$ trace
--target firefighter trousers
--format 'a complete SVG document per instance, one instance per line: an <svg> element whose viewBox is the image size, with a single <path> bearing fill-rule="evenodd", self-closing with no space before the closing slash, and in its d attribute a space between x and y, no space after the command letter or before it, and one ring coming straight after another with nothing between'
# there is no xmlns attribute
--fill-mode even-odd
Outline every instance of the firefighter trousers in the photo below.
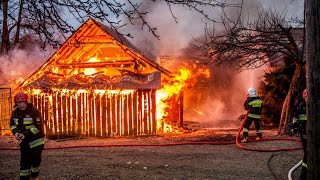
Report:
<svg viewBox="0 0 320 180"><path fill-rule="evenodd" d="M43 149L44 149L44 145L40 145L32 148L30 148L29 144L21 143L20 146L21 157L20 160L20 180L30 180L30 176L31 178L35 178L38 177L40 169L40 165L42 160L41 158Z"/></svg>
<svg viewBox="0 0 320 180"><path fill-rule="evenodd" d="M262 137L261 127L260 123L260 119L256 118L254 118L248 117L244 125L243 135L244 137L248 137L248 135L249 129L252 123L253 120L255 127L257 136L260 137Z"/></svg>

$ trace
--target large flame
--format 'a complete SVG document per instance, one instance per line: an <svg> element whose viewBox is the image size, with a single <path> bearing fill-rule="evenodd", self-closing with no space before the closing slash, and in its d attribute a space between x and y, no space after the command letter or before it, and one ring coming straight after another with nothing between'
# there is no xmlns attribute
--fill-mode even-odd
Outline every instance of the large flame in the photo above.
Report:
<svg viewBox="0 0 320 180"><path fill-rule="evenodd" d="M174 99L176 97L180 97L174 95L180 95L184 87L189 87L194 85L198 81L197 79L200 75L206 78L210 77L210 70L206 68L201 68L190 64L185 67L180 68L176 74L169 80L161 83L163 84L161 89L156 91L156 103L157 131L166 133L167 132L173 132L175 128L173 122L166 121L170 115L168 109L170 109L170 98ZM120 95L129 95L134 93L134 90L113 90L95 89L93 91L95 95L105 95L109 96ZM79 96L79 94L84 93L86 94L93 90L80 89L76 90L64 89L58 89L52 88L53 92L59 92L64 95L69 93L71 98L74 98L75 96ZM95 74L99 71L95 68L84 68L78 69L72 73L76 73L83 72L85 75L90 76ZM28 92L34 95L39 95L43 93L41 89L33 89ZM98 57L92 57L86 62L90 63L97 62L102 62ZM58 67L52 69L54 73L61 74L62 69ZM58 116L58 114L56 113L53 115ZM53 99L49 99L50 103ZM72 113L71 111L67 113Z"/></svg>
<svg viewBox="0 0 320 180"><path fill-rule="evenodd" d="M169 107L168 103L168 99L174 95L179 94L182 90L187 84L187 80L191 77L191 72L189 69L185 68L181 68L180 70L179 68L179 73L175 75L171 82L168 83L164 85L161 89L157 91L156 95L157 111L157 127L158 129L163 127L163 131L165 132L172 131L172 125L169 124L165 122L165 118L168 114L167 109Z"/></svg>

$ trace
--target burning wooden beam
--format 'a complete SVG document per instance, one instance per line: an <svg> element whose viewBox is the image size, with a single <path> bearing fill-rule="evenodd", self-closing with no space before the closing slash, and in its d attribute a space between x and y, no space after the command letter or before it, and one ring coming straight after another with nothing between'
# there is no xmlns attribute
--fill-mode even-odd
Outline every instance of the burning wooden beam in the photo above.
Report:
<svg viewBox="0 0 320 180"><path fill-rule="evenodd" d="M114 60L115 61L107 62L95 62L81 63L63 64L56 64L57 67L62 68L96 68L113 67L117 67L128 66L135 65L135 61L133 60L120 61Z"/></svg>

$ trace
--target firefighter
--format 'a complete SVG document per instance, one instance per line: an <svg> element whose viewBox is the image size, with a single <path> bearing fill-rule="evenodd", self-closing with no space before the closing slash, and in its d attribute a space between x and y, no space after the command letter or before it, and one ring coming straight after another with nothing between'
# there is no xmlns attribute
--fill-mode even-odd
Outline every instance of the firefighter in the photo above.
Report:
<svg viewBox="0 0 320 180"><path fill-rule="evenodd" d="M248 142L248 139L249 129L251 125L252 121L254 121L256 132L256 136L257 134L256 140L261 140L262 138L262 134L260 122L262 109L262 103L261 99L257 94L255 89L251 87L248 90L247 98L244 104L245 111L246 109L247 111L247 117L246 121L244 125L243 132L243 140L240 142L244 143Z"/></svg>
<svg viewBox="0 0 320 180"><path fill-rule="evenodd" d="M302 93L303 99L303 100L299 105L292 122L291 127L293 129L297 129L300 135L301 140L303 148L304 156L302 162L302 167L300 176L300 180L304 180L307 179L307 145L306 126L306 119L307 121L306 110L307 92L306 88Z"/></svg>
<svg viewBox="0 0 320 180"><path fill-rule="evenodd" d="M34 107L31 103L28 103L28 95L22 92L20 92L15 95L14 100L16 108L13 110L10 122L10 127L13 134L18 141L20 141L20 151L21 155L20 160L20 180L29 179L39 179L39 173L41 161L41 155L44 148L44 139L45 135L44 134L40 111Z"/></svg>

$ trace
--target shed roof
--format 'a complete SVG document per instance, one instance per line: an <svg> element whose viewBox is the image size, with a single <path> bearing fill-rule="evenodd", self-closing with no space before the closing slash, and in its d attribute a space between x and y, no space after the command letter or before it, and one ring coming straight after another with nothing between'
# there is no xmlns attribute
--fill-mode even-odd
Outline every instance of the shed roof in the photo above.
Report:
<svg viewBox="0 0 320 180"><path fill-rule="evenodd" d="M56 51L44 64L22 83L21 88L56 88L79 89L87 88L102 89L155 89L160 88L161 73L170 76L171 72L162 67L154 61L154 57L149 54L143 53L123 36L116 31L101 23L89 18L86 22L79 27Z"/></svg>

